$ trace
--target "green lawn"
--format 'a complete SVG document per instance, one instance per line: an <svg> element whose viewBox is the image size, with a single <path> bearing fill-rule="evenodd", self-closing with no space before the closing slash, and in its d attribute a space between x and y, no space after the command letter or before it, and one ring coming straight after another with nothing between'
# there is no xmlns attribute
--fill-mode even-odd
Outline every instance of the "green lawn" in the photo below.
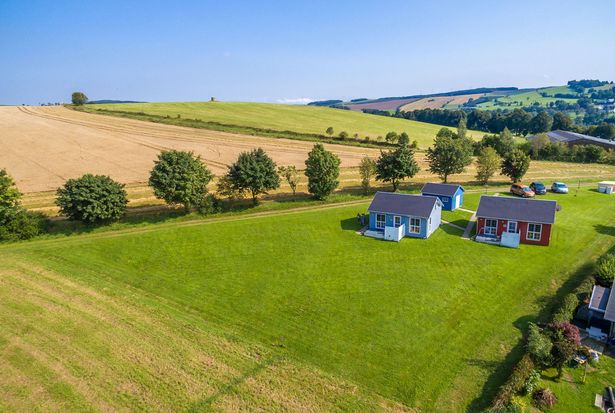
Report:
<svg viewBox="0 0 615 413"><path fill-rule="evenodd" d="M542 378L539 387L551 388L559 400L550 412L556 413L579 412L598 412L599 410L593 407L595 394L604 394L605 387L610 386L615 386L615 360L609 357L602 357L599 363L594 366L589 366L586 373L583 367L565 369L562 379L557 380L557 371L554 369L549 369L542 373ZM532 404L529 396L525 398L528 405ZM532 411L539 412L538 409L533 408ZM585 374L585 381L582 380Z"/></svg>
<svg viewBox="0 0 615 413"><path fill-rule="evenodd" d="M421 148L430 146L436 134L443 126L426 123L366 114L350 111L323 107L240 102L180 102L166 103L117 104L87 105L87 109L102 109L133 112L142 112L153 115L175 117L180 114L182 118L199 119L203 121L211 121L231 125L247 126L256 128L316 134L325 134L325 130L331 125L334 129L336 135L345 130L351 137L357 132L362 139L367 136L374 140L379 136L384 137L388 131L407 132L411 140L417 140ZM470 132L472 136L478 139L484 134L480 132Z"/></svg>
<svg viewBox="0 0 615 413"><path fill-rule="evenodd" d="M119 317L126 329L97 331L93 337L53 319L65 315L67 303L79 306L77 314L93 324L104 310L90 311L86 300L68 293L56 295L53 310L41 315L36 306L25 307L5 289L5 300L0 302L0 360L11 365L11 371L31 371L12 360L6 344L26 340L41 346L22 347L56 376L58 389L74 394L75 407L94 403L79 383L100 382L103 389L108 389L116 370L145 387L150 379L147 367L156 370L157 351L149 355L150 348L168 352L166 341L174 349L180 345L171 337L186 326L234 345L226 363L236 366L196 396L189 385L179 388L161 367L155 395L171 405L176 398L209 400L220 386L239 399L256 397L242 386L248 362L232 358L239 354L262 360L283 359L297 370L293 376L301 391L288 389L283 378L267 382L280 394L312 394L311 400L320 400L324 377L339 384L333 388L352 389L313 409L370 410L381 405L375 394L422 411L478 411L486 406L522 351L520 341L528 322L535 320L554 295L561 295L575 286L567 282L581 265L603 253L613 243L615 198L582 188L578 196L554 196L561 204L550 247L524 246L515 251L460 239L460 231L445 225L427 240L405 239L398 244L357 236L356 213L365 211L367 204L187 226L151 226L120 233L110 232L0 246L3 268L26 268L19 278L2 269L0 283L14 280L22 296L40 305L47 288L35 284L51 276L57 283L85 285L96 296L97 309L111 299L126 299L170 328L167 339L148 336L158 325L143 318ZM141 409L146 396L113 399L126 409ZM108 348L119 343L131 362L122 368L114 364L119 356ZM474 210L479 194L466 194L465 205ZM189 356L180 352L173 360L180 364ZM51 327L39 327L38 320L44 318ZM262 406L263 400L255 398L250 406ZM23 395L37 390L24 385ZM219 358L227 354L214 345ZM136 350L145 342L144 355ZM213 364L206 359L200 369ZM54 336L65 332L63 340Z"/></svg>

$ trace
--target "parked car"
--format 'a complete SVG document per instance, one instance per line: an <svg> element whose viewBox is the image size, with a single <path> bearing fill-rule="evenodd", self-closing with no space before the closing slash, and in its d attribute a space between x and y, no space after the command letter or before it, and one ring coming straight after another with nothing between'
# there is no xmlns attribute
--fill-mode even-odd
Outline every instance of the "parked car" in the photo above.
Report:
<svg viewBox="0 0 615 413"><path fill-rule="evenodd" d="M555 193L561 193L565 194L569 191L567 186L565 183L561 182L554 182L551 187L551 191Z"/></svg>
<svg viewBox="0 0 615 413"><path fill-rule="evenodd" d="M533 192L528 186L518 183L516 184L512 184L510 190L512 194L526 198L530 198L535 196L534 190Z"/></svg>
<svg viewBox="0 0 615 413"><path fill-rule="evenodd" d="M537 195L545 195L547 192L547 190L543 183L539 182L532 182L529 186L534 192Z"/></svg>

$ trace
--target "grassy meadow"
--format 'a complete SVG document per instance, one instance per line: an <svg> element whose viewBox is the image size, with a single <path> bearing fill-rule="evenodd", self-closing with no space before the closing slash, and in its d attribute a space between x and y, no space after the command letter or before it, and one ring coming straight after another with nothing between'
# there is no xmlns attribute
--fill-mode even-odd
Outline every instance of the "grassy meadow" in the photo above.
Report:
<svg viewBox="0 0 615 413"><path fill-rule="evenodd" d="M476 106L477 109L485 110L508 109L512 110L512 109L532 106L536 102L541 106L546 107L549 103L561 100L570 103L576 103L577 99L566 98L544 97L540 95L541 92L545 92L551 95L558 93L576 93L566 86L562 86L560 87L556 87L544 88L531 91L513 94L497 98L497 101L505 104L504 106L495 104L495 101L490 101L482 103Z"/></svg>
<svg viewBox="0 0 615 413"><path fill-rule="evenodd" d="M405 239L398 244L357 236L356 212L365 212L367 203L254 217L149 226L0 246L0 360L5 367L0 374L0 410L9 406L28 411L42 405L44 410L182 410L191 411L261 409L276 411L362 410L479 411L486 406L522 351L520 340L528 322L544 317L552 299L573 289L576 271L611 246L615 233L614 198L583 188L576 195L554 197L561 203L550 247L524 246L515 251L460 239L461 231L445 225L427 240ZM479 194L466 194L465 207L476 208ZM466 219L467 215L458 213L451 218Z"/></svg>
<svg viewBox="0 0 615 413"><path fill-rule="evenodd" d="M420 147L425 148L431 145L435 136L442 126L427 123L360 113L353 111L311 106L274 104L243 102L180 102L166 103L101 104L84 106L89 112L101 109L126 112L145 113L151 115L176 117L180 115L182 119L199 119L205 122L216 122L224 124L311 134L324 134L329 125L333 127L336 135L345 130L351 137L356 133L362 138L369 136L373 141L379 136L384 137L388 131L407 132L411 140L417 140ZM477 140L483 136L483 132L469 132Z"/></svg>

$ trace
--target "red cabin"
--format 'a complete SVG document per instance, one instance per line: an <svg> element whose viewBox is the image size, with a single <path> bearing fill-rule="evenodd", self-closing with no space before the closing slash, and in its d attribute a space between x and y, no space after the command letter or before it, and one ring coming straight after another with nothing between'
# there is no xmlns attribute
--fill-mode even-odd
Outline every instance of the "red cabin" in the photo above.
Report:
<svg viewBox="0 0 615 413"><path fill-rule="evenodd" d="M476 241L491 243L512 247L517 247L519 243L541 245L549 245L552 226L554 224L557 207L556 201L550 200L525 199L506 196L488 196L482 195L477 212L477 228Z"/></svg>

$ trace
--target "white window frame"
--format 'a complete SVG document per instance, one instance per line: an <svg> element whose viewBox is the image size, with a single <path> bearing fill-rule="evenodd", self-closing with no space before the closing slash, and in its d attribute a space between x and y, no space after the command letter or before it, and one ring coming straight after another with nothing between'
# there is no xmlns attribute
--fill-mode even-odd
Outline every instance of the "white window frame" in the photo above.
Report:
<svg viewBox="0 0 615 413"><path fill-rule="evenodd" d="M420 234L421 226L421 219L419 218L414 217L410 217L409 222L409 233L418 234ZM418 226L417 224L413 224L413 222L418 222Z"/></svg>
<svg viewBox="0 0 615 413"><path fill-rule="evenodd" d="M393 223L396 228L400 227L402 222L401 216L394 216L394 218Z"/></svg>
<svg viewBox="0 0 615 413"><path fill-rule="evenodd" d="M528 223L526 237L527 240L536 241L540 241L542 236L542 232L543 224L539 223ZM533 227L532 231L529 229Z"/></svg>
<svg viewBox="0 0 615 413"><path fill-rule="evenodd" d="M487 218L485 218L485 222L484 224L483 231L484 235L491 235L495 236L497 235L497 231L498 225L499 223L497 219ZM493 226L488 224L489 220L495 223L495 225Z"/></svg>
<svg viewBox="0 0 615 413"><path fill-rule="evenodd" d="M507 224L507 232L512 233L518 233L519 229L518 222L516 221L508 221ZM514 224L514 231L511 231L511 224Z"/></svg>
<svg viewBox="0 0 615 413"><path fill-rule="evenodd" d="M384 214L378 214L377 212L375 222L376 229L384 229L386 225L386 215ZM382 220L378 219L382 217Z"/></svg>

